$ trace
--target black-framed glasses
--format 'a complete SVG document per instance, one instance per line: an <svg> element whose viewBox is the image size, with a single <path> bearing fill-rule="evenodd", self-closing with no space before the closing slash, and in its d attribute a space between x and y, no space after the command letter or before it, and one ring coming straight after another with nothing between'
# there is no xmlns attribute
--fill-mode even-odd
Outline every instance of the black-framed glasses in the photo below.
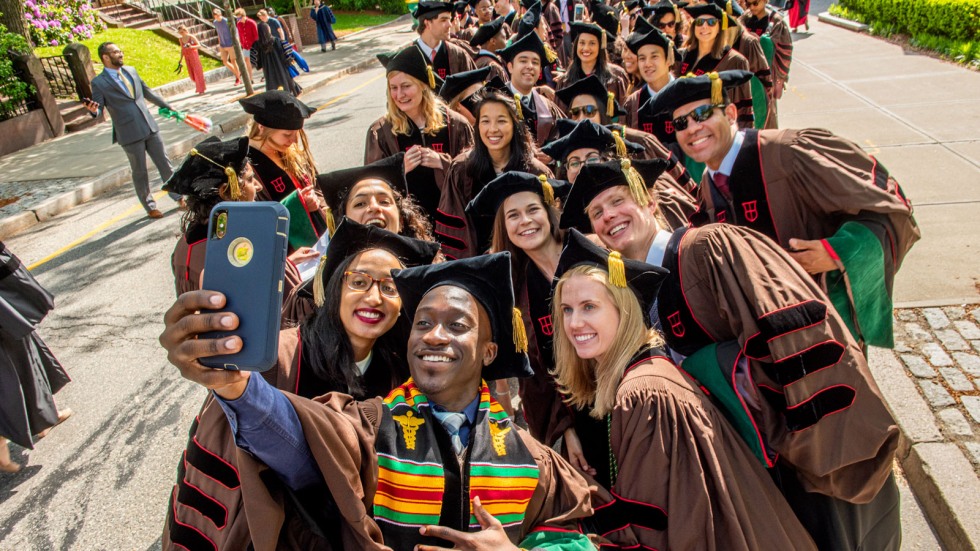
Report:
<svg viewBox="0 0 980 551"><path fill-rule="evenodd" d="M752 7L765 4L767 0L762 0L750 1L746 0L745 4L746 4L747 7Z"/></svg>
<svg viewBox="0 0 980 551"><path fill-rule="evenodd" d="M716 18L706 18L702 19L695 19L692 23L695 27L700 27L706 25L710 27L714 27L719 24L719 20Z"/></svg>
<svg viewBox="0 0 980 551"><path fill-rule="evenodd" d="M346 271L344 274L344 280L348 288L353 291L363 293L368 292L373 285L377 284L380 294L389 298L398 298L399 294L393 279L391 277L378 279L374 278L368 274L362 272L352 271Z"/></svg>
<svg viewBox="0 0 980 551"><path fill-rule="evenodd" d="M598 107L594 105L587 105L585 106L570 108L568 112L574 118L578 117L581 113L587 116L591 116L595 114L599 111Z"/></svg>
<svg viewBox="0 0 980 551"><path fill-rule="evenodd" d="M566 169L572 169L579 170L583 165L590 164L595 164L603 161L602 157L598 152L589 154L583 161L577 158L570 160L566 163Z"/></svg>
<svg viewBox="0 0 980 551"><path fill-rule="evenodd" d="M670 28L672 28L671 29L676 27L676 21L672 21L668 22L660 22L655 25L658 29L663 30Z"/></svg>
<svg viewBox="0 0 980 551"><path fill-rule="evenodd" d="M724 108L726 104L706 104L698 107L686 114L673 119L672 123L675 131L682 131L687 129L689 119L693 119L696 123L702 123L706 121L712 116L714 109L719 108Z"/></svg>

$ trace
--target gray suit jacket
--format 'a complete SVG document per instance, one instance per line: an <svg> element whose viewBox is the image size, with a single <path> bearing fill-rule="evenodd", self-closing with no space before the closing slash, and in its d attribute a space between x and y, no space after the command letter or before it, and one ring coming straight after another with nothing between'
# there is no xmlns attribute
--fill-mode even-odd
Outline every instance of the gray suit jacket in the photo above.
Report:
<svg viewBox="0 0 980 551"><path fill-rule="evenodd" d="M105 70L92 80L93 101L99 104L99 115L103 108L107 108L111 117L113 128L113 142L125 145L144 140L152 133L160 131L157 124L147 107L144 99L149 101L160 107L172 108L166 101L152 91L139 76L134 68L125 65L120 69L131 78L135 95L135 98L130 97L115 78Z"/></svg>

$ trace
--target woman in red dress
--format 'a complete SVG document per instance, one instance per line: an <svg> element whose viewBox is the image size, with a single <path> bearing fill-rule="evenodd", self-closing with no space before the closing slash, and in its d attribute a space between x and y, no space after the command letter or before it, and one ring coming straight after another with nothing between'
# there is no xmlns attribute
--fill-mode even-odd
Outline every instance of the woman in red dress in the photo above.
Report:
<svg viewBox="0 0 980 551"><path fill-rule="evenodd" d="M178 27L178 32L180 36L181 56L186 64L189 78L195 83L196 92L199 96L205 93L206 87L202 64L200 60L198 50L201 44L194 35L190 34L186 26L182 25Z"/></svg>

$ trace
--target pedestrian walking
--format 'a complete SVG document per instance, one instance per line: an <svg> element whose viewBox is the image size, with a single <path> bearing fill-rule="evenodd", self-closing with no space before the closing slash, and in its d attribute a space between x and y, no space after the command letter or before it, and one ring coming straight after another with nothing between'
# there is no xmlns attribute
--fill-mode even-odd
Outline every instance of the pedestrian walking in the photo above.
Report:
<svg viewBox="0 0 980 551"><path fill-rule="evenodd" d="M322 52L326 52L326 42L330 42L332 51L336 49L336 38L331 25L336 23L336 19L330 7L321 3L321 0L314 0L314 5L310 11L310 16L316 23L318 39Z"/></svg>
<svg viewBox="0 0 980 551"><path fill-rule="evenodd" d="M294 62L305 72L310 72L310 68L308 64L301 54L299 48L295 47L295 42L289 28L281 17L277 15L274 9L270 7L266 9L271 21L278 23L280 35L283 41L283 48L288 60ZM298 75L299 71L291 67L291 75L294 77Z"/></svg>
<svg viewBox="0 0 980 551"><path fill-rule="evenodd" d="M295 83L287 68L288 64L282 42L281 27L276 20L269 15L265 9L258 12L259 21L258 26L259 38L256 44L257 50L252 53L253 59L258 61L257 65L263 70L267 92L281 89L297 97L302 92L302 88Z"/></svg>
<svg viewBox="0 0 980 551"><path fill-rule="evenodd" d="M204 94L206 90L206 85L203 70L198 51L200 47L200 43L196 37L190 33L185 25L178 26L178 32L180 36L181 54L181 58L186 64L189 78L195 83L195 90L198 95Z"/></svg>
<svg viewBox="0 0 980 551"><path fill-rule="evenodd" d="M241 74L236 62L232 33L227 20L223 18L222 10L215 8L212 11L214 27L219 39L219 51L223 65L228 68L235 77L235 86L241 84Z"/></svg>
<svg viewBox="0 0 980 551"><path fill-rule="evenodd" d="M249 18L243 8L237 8L234 12L241 48L250 81L253 81L252 72L252 50L253 46L258 39L258 29L257 24L253 19Z"/></svg>
<svg viewBox="0 0 980 551"><path fill-rule="evenodd" d="M804 25L806 30L809 31L808 14L810 7L810 0L791 0L786 9L789 17L789 24L793 32L797 32L800 24Z"/></svg>
<svg viewBox="0 0 980 551"><path fill-rule="evenodd" d="M22 467L11 460L7 439L29 449L53 427L66 420L73 413L69 408L58 410L53 396L71 380L67 373L36 332L37 325L54 306L54 297L37 282L21 261L0 242L0 472L17 473Z"/></svg>
<svg viewBox="0 0 980 551"><path fill-rule="evenodd" d="M146 99L159 107L175 110L172 106L150 89L140 77L135 69L124 65L124 52L113 42L105 42L99 45L97 52L105 70L92 80L92 99L83 98L86 107L93 116L98 116L105 108L109 111L113 126L112 141L122 146L128 158L132 172L133 184L138 198L150 218L163 218L162 212L158 208L149 186L149 176L147 170L146 155L150 156L163 181L168 180L173 173L158 126L145 103ZM182 201L179 195L171 193L170 197L176 201Z"/></svg>

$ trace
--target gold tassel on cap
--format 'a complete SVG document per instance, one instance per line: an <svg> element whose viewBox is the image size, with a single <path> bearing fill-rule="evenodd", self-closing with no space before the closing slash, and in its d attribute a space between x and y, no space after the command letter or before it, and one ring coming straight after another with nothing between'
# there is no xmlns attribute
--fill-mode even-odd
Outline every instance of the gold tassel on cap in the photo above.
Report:
<svg viewBox="0 0 980 551"><path fill-rule="evenodd" d="M624 289L627 286L625 270L625 266L620 253L616 251L611 251L607 260L607 266L609 274L609 280L610 284Z"/></svg>
<svg viewBox="0 0 980 551"><path fill-rule="evenodd" d="M516 110L518 119L523 120L524 118L522 107L521 99L521 95L515 93L513 97L516 105Z"/></svg>
<svg viewBox="0 0 980 551"><path fill-rule="evenodd" d="M515 307L512 311L513 339L516 351L519 353L526 353L528 350L528 340L524 325L521 311Z"/></svg>
<svg viewBox="0 0 980 551"><path fill-rule="evenodd" d="M436 85L435 76L431 66L426 64L426 69L427 73L429 88L435 89Z"/></svg>
<svg viewBox="0 0 980 551"><path fill-rule="evenodd" d="M721 29L723 32L728 30L728 23L729 17L732 13L731 1L730 0L726 3L725 12L722 17L721 25Z"/></svg>
<svg viewBox="0 0 980 551"><path fill-rule="evenodd" d="M675 16L675 22L676 22L675 26L680 23L681 19L678 6L675 4L672 5L673 12Z"/></svg>
<svg viewBox="0 0 980 551"><path fill-rule="evenodd" d="M544 43L544 47L548 65L553 64L558 58L557 53L553 50L549 44Z"/></svg>
<svg viewBox="0 0 980 551"><path fill-rule="evenodd" d="M605 50L607 49L607 35L606 31L602 28L601 45L602 49Z"/></svg>
<svg viewBox="0 0 980 551"><path fill-rule="evenodd" d="M650 197L646 187L645 183L639 173L631 165L629 159L621 159L621 168L626 179L631 194L638 205L645 207L650 204Z"/></svg>
<svg viewBox="0 0 980 551"><path fill-rule="evenodd" d="M555 206L554 190L547 178L544 174L540 174L538 178L541 183L542 191L542 195L545 202L546 203L552 206Z"/></svg>
<svg viewBox="0 0 980 551"><path fill-rule="evenodd" d="M317 307L322 307L325 301L325 293L323 277L327 256L323 254L320 258L317 269L314 276L313 289L314 302Z"/></svg>
<svg viewBox="0 0 980 551"><path fill-rule="evenodd" d="M610 119L614 117L615 113L615 95L611 92L607 92L607 105L606 107L607 115Z"/></svg>
<svg viewBox="0 0 980 551"><path fill-rule="evenodd" d="M616 152L618 157L625 160L628 156L628 152L624 139L616 132L612 132L616 148Z"/></svg>
<svg viewBox="0 0 980 551"><path fill-rule="evenodd" d="M332 209L326 206L324 216L329 236L332 237L336 231L336 222L334 217L332 213Z"/></svg>
<svg viewBox="0 0 980 551"><path fill-rule="evenodd" d="M225 167L200 153L196 148L192 148L189 153L190 156L197 156L214 165L224 170L229 186L229 191L232 200L238 201L241 196L241 191L237 174L233 167L229 166Z"/></svg>
<svg viewBox="0 0 980 551"><path fill-rule="evenodd" d="M719 104L723 103L723 84L718 73L716 72L712 72L708 74L711 84L711 102L714 104Z"/></svg>

